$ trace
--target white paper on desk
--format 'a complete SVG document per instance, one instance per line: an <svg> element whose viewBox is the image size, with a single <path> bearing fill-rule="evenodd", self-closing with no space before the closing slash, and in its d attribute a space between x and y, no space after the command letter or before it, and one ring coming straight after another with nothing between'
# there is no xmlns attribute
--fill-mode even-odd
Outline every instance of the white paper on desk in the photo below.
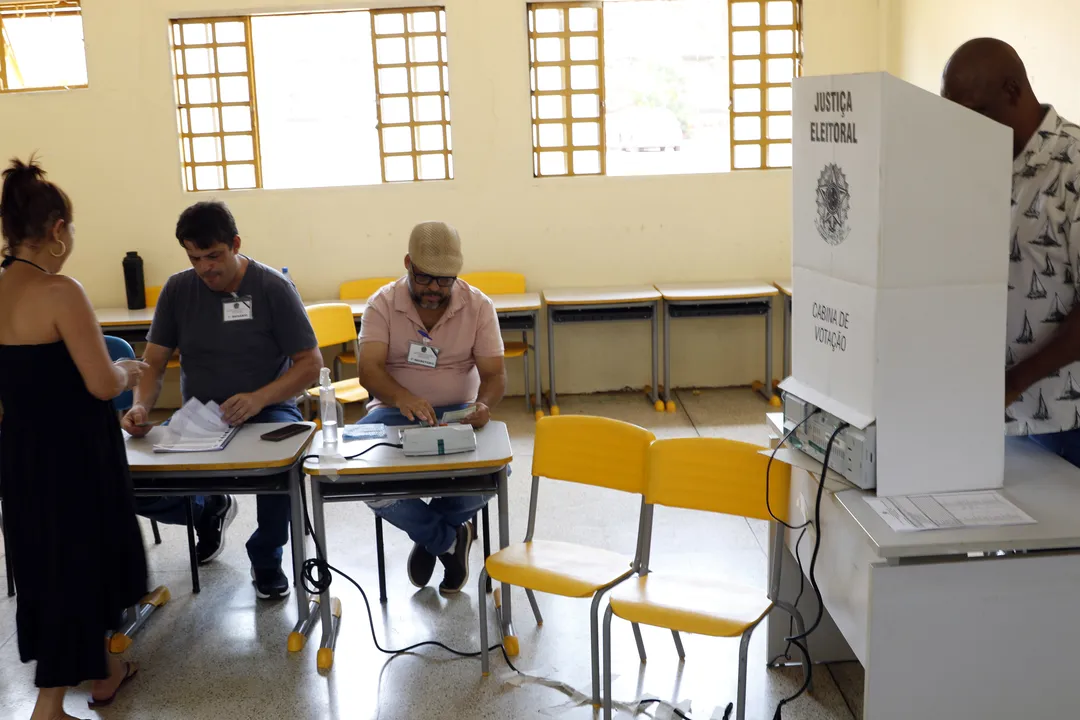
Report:
<svg viewBox="0 0 1080 720"><path fill-rule="evenodd" d="M894 531L904 532L971 527L1034 524L1035 520L997 491L975 491L973 492L945 493L929 495L901 496L890 498L865 498L867 503Z"/></svg>
<svg viewBox="0 0 1080 720"><path fill-rule="evenodd" d="M215 451L223 449L238 429L230 426L224 421L219 406L213 402L205 405L193 398L174 414L165 428L165 439L154 445L154 452L192 452Z"/></svg>

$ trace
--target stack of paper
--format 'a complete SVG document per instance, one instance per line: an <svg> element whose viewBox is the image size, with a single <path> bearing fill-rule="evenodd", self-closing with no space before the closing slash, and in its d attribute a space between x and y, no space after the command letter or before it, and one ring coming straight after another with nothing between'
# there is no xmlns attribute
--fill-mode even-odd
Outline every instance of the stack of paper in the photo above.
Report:
<svg viewBox="0 0 1080 720"><path fill-rule="evenodd" d="M204 404L193 398L186 402L182 408L175 413L164 428L166 436L162 441L153 446L154 452L198 452L219 451L225 448L240 427L230 427L223 419L220 407L215 403Z"/></svg>

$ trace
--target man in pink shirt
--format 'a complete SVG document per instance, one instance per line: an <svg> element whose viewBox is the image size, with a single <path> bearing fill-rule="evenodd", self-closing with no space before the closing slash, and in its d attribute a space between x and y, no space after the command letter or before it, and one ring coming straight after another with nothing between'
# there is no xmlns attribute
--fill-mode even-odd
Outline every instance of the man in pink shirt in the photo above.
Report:
<svg viewBox="0 0 1080 720"><path fill-rule="evenodd" d="M360 382L373 396L363 423L401 425L422 422L435 425L445 412L475 406L475 411L464 421L479 429L489 422L491 409L503 398L506 383L501 332L492 300L457 277L464 263L458 231L443 222L427 222L413 228L404 262L408 274L378 291L369 300L362 323L358 364ZM458 593L469 579L468 557L474 534L469 522L487 501L481 496L435 498L428 503L418 499L374 501L369 503L375 513L408 534L415 544L407 565L410 581L420 589L429 583L437 557L444 567L444 578L438 589L444 594Z"/></svg>

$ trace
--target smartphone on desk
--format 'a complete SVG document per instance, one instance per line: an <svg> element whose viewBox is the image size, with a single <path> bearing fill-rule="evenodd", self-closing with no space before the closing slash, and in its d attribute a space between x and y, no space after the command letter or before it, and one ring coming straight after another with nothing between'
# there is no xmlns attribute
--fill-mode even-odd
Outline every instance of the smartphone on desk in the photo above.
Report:
<svg viewBox="0 0 1080 720"><path fill-rule="evenodd" d="M305 424L294 423L266 433L260 436L262 440L272 442L278 442L293 436L300 434L309 430L309 426Z"/></svg>

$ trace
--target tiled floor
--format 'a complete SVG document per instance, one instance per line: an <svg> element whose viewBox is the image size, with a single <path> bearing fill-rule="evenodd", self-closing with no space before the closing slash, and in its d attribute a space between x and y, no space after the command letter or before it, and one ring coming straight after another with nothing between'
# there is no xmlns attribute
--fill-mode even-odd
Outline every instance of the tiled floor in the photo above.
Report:
<svg viewBox="0 0 1080 720"><path fill-rule="evenodd" d="M294 603L258 603L249 582L244 542L255 524L254 500L242 497L225 553L202 572L202 594L191 594L183 529L163 527L164 544L154 547L144 526L153 583L169 586L173 599L137 638L129 656L141 663L142 673L100 717L171 719L322 718L395 720L552 717L570 720L595 717L592 707L576 705L557 690L530 682L516 684L501 657L493 658L493 676L481 679L478 659L456 659L434 648L392 658L374 649L362 598L344 579L334 579L333 592L343 600L344 616L333 671L324 676L316 671L317 638L296 656L286 652L285 640L295 618ZM445 600L432 588L414 592L403 569L411 542L392 527L387 532L389 603L378 607L373 518L363 504L335 504L327 507L329 556L334 564L353 575L376 600L374 626L382 647L397 648L432 637L460 650L475 650L478 644L476 590ZM680 666L669 633L643 628L649 663L639 664L629 626L616 619L614 639L615 699L628 702L645 695L690 704L690 718L718 718L736 693L737 641L684 636L688 659ZM587 413L622 419L648 427L659 436L725 436L765 445L764 403L747 389L679 392L677 414L657 414L639 394L563 397L562 413ZM708 569L752 583L765 584L764 526L743 520L659 509L656 516L652 567ZM523 592L514 594L515 622L521 641L520 669L558 680L587 693L589 688L588 602L538 595L545 622L536 628ZM563 537L631 551L638 509L634 500L567 484L547 483L542 488L537 536ZM861 703L862 673L857 664L814 672L815 692L784 709L786 720L851 719ZM0 596L0 720L29 718L34 696L32 667L19 664L14 622L15 600ZM511 537L523 537L527 509L533 422L519 398L510 398L495 415L510 427L515 455L511 485ZM751 644L747 718L770 720L777 701L801 683L799 672L765 670L764 631ZM83 705L90 691L84 686L69 694L68 709L79 717L96 716ZM480 564L481 547L474 545L473 572ZM671 717L654 707L648 711L657 717Z"/></svg>

